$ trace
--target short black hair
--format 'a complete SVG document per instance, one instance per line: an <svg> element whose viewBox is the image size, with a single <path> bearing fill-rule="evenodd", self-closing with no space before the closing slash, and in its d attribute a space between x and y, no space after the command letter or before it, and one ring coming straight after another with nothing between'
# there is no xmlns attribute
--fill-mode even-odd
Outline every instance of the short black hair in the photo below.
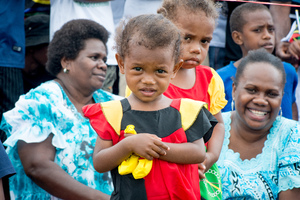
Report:
<svg viewBox="0 0 300 200"><path fill-rule="evenodd" d="M118 54L124 59L126 55L129 55L130 51L130 43L133 42L138 45L146 47L148 49L154 49L158 47L168 47L172 48L175 63L178 63L180 54L180 33L176 26L172 22L166 18L159 14L148 14L135 17L129 20L128 23L121 23L117 29L115 38L116 42L116 49Z"/></svg>
<svg viewBox="0 0 300 200"><path fill-rule="evenodd" d="M79 52L85 48L85 41L89 39L98 39L103 42L107 50L106 44L108 40L109 34L107 30L103 26L96 22L91 20L85 19L75 19L77 20L72 20L63 25L60 30L56 31L52 40L49 45L48 50L48 60L46 65L46 69L53 75L56 76L62 69L61 63L61 59L65 57L65 58L70 60L74 60L78 57Z"/></svg>
<svg viewBox="0 0 300 200"><path fill-rule="evenodd" d="M255 3L243 3L235 8L232 12L229 20L230 28L231 32L235 31L240 32L242 32L244 25L248 22L246 18L244 17L246 13L249 13L254 12L258 10L265 10L269 12L270 12L268 8L264 5Z"/></svg>
<svg viewBox="0 0 300 200"><path fill-rule="evenodd" d="M263 48L259 48L261 49L253 50L249 51L246 57L243 58L237 68L236 75L233 81L236 86L238 85L240 78L243 74L248 65L252 63L267 63L273 66L281 73L282 77L282 82L283 86L285 85L286 81L286 75L284 67L282 61L277 57L271 54L264 49Z"/></svg>

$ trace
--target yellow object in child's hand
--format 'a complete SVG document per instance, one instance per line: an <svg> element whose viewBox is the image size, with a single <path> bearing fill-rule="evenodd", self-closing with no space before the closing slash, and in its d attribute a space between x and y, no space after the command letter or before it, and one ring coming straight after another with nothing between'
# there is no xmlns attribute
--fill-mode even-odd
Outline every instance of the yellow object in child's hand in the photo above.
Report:
<svg viewBox="0 0 300 200"><path fill-rule="evenodd" d="M148 175L151 170L153 161L152 160L148 160L144 158L140 158L140 157L134 154L132 154L132 155L121 163L118 168L118 171L120 175L124 175L132 173L134 178L136 179L140 179ZM126 129L124 131L125 134L137 134L134 128L136 127L133 125L127 125Z"/></svg>
<svg viewBox="0 0 300 200"><path fill-rule="evenodd" d="M127 125L125 130L124 131L125 134L137 134L137 133L134 128L136 127L133 125Z"/></svg>
<svg viewBox="0 0 300 200"><path fill-rule="evenodd" d="M148 175L151 170L153 162L152 160L148 160L144 158L139 158L138 163L138 164L134 170L133 170L132 174L135 179L139 179L143 178Z"/></svg>
<svg viewBox="0 0 300 200"><path fill-rule="evenodd" d="M120 175L124 175L128 174L133 173L134 169L137 167L139 160L140 157L136 155L132 154L132 155L121 163L118 168L118 171Z"/></svg>

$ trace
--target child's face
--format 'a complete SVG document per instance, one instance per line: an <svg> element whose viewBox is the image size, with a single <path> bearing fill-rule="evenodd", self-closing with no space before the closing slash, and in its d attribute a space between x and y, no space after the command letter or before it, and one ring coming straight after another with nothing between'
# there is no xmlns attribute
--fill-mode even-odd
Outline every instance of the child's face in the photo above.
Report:
<svg viewBox="0 0 300 200"><path fill-rule="evenodd" d="M159 48L154 49L150 50L142 46L131 44L129 50L129 54L125 55L124 61L117 53L116 57L120 68L121 73L125 74L126 82L133 95L143 102L153 102L157 100L161 95L168 87L171 79L175 76L179 68L179 64L175 65L173 53L173 49L169 47Z"/></svg>
<svg viewBox="0 0 300 200"><path fill-rule="evenodd" d="M184 62L183 63L182 68L189 69L193 68L201 64L204 60L208 52L209 44L212 39L213 31L214 31L215 23L214 19L206 16L204 12L200 12L196 14L191 13L187 13L184 9L178 11L176 22L174 20L175 25L179 28L182 38L182 49L181 58Z"/></svg>
<svg viewBox="0 0 300 200"><path fill-rule="evenodd" d="M275 36L274 25L273 20L271 15L268 11L264 10L258 10L254 12L248 12L244 14L244 18L248 21L244 26L242 30L242 33L240 33L241 41L241 47L243 51L247 53L248 51L257 49L261 48L265 48L269 53L272 53L274 49L275 45Z"/></svg>

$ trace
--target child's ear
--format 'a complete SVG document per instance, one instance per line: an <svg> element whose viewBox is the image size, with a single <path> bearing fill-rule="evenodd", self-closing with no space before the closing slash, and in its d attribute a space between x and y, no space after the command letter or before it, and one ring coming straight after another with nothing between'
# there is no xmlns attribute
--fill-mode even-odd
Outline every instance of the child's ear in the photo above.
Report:
<svg viewBox="0 0 300 200"><path fill-rule="evenodd" d="M173 70L173 74L171 78L171 79L175 78L176 75L179 70L183 64L183 60L181 58L180 61L176 64L175 65Z"/></svg>
<svg viewBox="0 0 300 200"><path fill-rule="evenodd" d="M121 75L122 74L125 74L124 63L123 59L121 57L117 52L115 55L116 61L117 59L118 66L120 70Z"/></svg>
<svg viewBox="0 0 300 200"><path fill-rule="evenodd" d="M238 45L242 45L243 44L242 33L237 31L233 31L232 34L232 38L234 42Z"/></svg>

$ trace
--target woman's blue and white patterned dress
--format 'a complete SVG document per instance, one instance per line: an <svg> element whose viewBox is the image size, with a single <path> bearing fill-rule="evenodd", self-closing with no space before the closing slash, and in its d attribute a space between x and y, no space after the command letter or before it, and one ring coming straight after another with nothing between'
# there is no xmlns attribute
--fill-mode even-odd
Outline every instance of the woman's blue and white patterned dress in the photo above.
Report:
<svg viewBox="0 0 300 200"><path fill-rule="evenodd" d="M92 156L97 136L96 132L91 127L88 119L83 117L76 109L67 96L60 85L54 81L49 81L21 96L16 104L14 109L4 113L0 128L5 131L8 137L4 144L7 146L7 152L16 170L17 174L10 178L10 191L12 199L41 200L53 198L51 195L39 187L32 181L26 175L17 152L17 141L22 140L28 143L38 143L43 141L51 134L53 134L52 144L56 149L55 162L66 172L76 180L90 187L101 191L109 195L113 191L110 173L103 173L103 174L96 172L93 166ZM103 102L121 98L101 90L97 90L93 96L95 102Z"/></svg>
<svg viewBox="0 0 300 200"><path fill-rule="evenodd" d="M295 188L300 188L300 127L298 122L281 117L277 117L268 135L261 153L255 158L248 160L241 160L240 154L228 148L230 135L231 123L231 112L223 113L223 117L225 126L225 137L221 153L217 163L220 171L222 184L223 199L243 199L247 200L254 199L278 199L279 192Z"/></svg>

